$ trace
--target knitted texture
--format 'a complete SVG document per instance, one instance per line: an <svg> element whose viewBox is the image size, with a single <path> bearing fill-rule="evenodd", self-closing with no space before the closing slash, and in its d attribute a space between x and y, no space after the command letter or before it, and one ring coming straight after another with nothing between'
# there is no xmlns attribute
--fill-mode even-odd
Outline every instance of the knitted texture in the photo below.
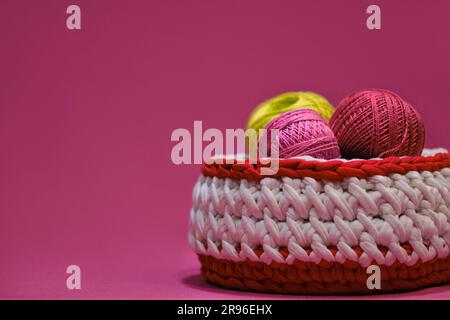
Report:
<svg viewBox="0 0 450 320"><path fill-rule="evenodd" d="M281 94L266 101L257 106L250 116L248 121L247 128L251 128L257 130L262 129L273 119L288 111L306 108L317 111L327 122L333 114L334 109L330 103L323 97L315 93L309 92L289 92Z"/></svg>
<svg viewBox="0 0 450 320"><path fill-rule="evenodd" d="M366 284L367 275L366 270L357 264L323 263L319 264L298 262L292 265L273 263L269 265L262 263L248 261L243 263L217 259L213 257L200 255L199 257L202 267L202 273L208 281L232 289L278 293L293 294L297 293L322 295L327 294L369 294ZM425 263L418 263L412 267L408 267L399 263L389 267L381 266L382 287L378 292L389 292L411 290L417 289L433 285L444 284L450 281L450 257L443 259L438 259Z"/></svg>
<svg viewBox="0 0 450 320"><path fill-rule="evenodd" d="M396 94L386 90L373 89L355 93L343 99L339 104L330 121L330 125L338 140L342 156L349 159L354 158L361 158L366 159L376 157L401 156L416 156L421 154L425 140L425 131L423 121L415 109Z"/></svg>
<svg viewBox="0 0 450 320"><path fill-rule="evenodd" d="M365 284L367 277L366 268L373 264L381 266L383 290L391 291L412 289L448 281L450 277L449 249L450 241L450 166L447 153L430 156L395 160L399 163L407 163L412 165L401 173L380 170L363 177L352 176L347 173L334 181L314 178L309 175L294 177L285 176L256 179L235 178L201 175L194 189L189 231L189 242L194 251L199 255L203 273L208 280L226 287L261 291L295 293L370 293ZM325 168L337 168L353 161L333 162L332 167L326 167L327 161L311 161L313 165L307 170L314 171L320 163ZM433 164L433 170L415 170L415 160L422 165ZM384 159L359 161L382 165L390 164ZM361 169L365 164L358 163Z"/></svg>
<svg viewBox="0 0 450 320"><path fill-rule="evenodd" d="M338 144L333 132L320 114L310 109L300 109L285 113L274 119L266 126L267 136L263 135L260 139L267 139L267 144L270 150L271 133L273 129L278 129L279 158L290 158L296 156L302 156L306 155L323 159L331 159L340 157L340 153Z"/></svg>
<svg viewBox="0 0 450 320"><path fill-rule="evenodd" d="M439 153L429 156L405 157L391 157L383 159L357 160L345 161L347 160L339 160L321 161L317 159L312 160L304 158L292 159L280 159L278 172L272 177L285 177L296 178L309 177L320 180L341 181L346 178L351 177L366 178L375 175L389 175L394 173L405 174L410 171L433 171L442 169L450 166L450 156L446 153ZM263 161L254 164L247 161L242 162L235 158L232 162L228 159L217 158L210 163L202 165L201 170L204 176L227 178L253 180L261 180L267 176L261 174L261 168L270 166Z"/></svg>

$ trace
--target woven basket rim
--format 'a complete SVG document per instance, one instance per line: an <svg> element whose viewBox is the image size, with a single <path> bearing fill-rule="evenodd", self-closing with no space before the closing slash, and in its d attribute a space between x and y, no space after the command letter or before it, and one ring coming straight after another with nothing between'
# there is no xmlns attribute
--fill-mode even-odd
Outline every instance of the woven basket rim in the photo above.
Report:
<svg viewBox="0 0 450 320"><path fill-rule="evenodd" d="M203 175L212 177L255 180L260 180L268 177L283 178L281 177L298 178L309 177L321 180L339 181L349 177L366 178L376 175L405 174L411 171L435 171L450 167L450 157L448 153L445 149L426 149L421 156L410 156L367 159L337 159L327 160L304 157L285 159L279 159L278 166L278 171L272 175L265 175L261 173L261 169L270 167L269 159L253 160L229 156L216 157L208 161L203 163L201 170Z"/></svg>

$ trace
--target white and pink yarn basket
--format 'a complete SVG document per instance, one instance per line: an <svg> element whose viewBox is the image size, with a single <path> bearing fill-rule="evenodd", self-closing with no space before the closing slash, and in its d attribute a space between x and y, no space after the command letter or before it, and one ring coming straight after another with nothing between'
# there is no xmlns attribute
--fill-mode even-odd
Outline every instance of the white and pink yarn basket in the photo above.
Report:
<svg viewBox="0 0 450 320"><path fill-rule="evenodd" d="M304 294L345 294L387 292L411 290L450 282L450 157L445 149L425 150L422 156L363 160L320 160L307 157L280 160L278 172L272 176L261 175L262 164L242 163L236 160L228 164L217 160L202 166L202 173L194 188L189 230L190 245L199 258L203 275L210 282L228 288L265 292ZM367 268L372 265L380 267L381 290L370 290L367 285Z"/></svg>

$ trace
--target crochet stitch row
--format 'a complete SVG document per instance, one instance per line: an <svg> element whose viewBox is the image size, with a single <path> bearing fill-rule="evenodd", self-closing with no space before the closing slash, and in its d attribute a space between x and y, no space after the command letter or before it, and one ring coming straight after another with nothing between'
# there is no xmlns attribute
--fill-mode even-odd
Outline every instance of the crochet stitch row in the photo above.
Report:
<svg viewBox="0 0 450 320"><path fill-rule="evenodd" d="M194 188L193 195L193 209L220 215L227 213L237 217L244 216L254 217L260 219L267 215L281 221L285 221L288 216L294 219L308 219L315 217L324 221L330 221L336 216L349 220L354 220L360 211L369 216L377 216L385 214L399 215L410 210L421 212L427 209L448 213L450 202L450 167L434 172L410 172L405 175L394 174L389 177L379 176L374 176L367 179L349 178L340 183L316 180L311 178L294 179L288 178L266 178L260 182L241 180L214 178L200 176Z"/></svg>
<svg viewBox="0 0 450 320"><path fill-rule="evenodd" d="M289 177L293 178L310 177L316 179L321 179L335 181L340 181L348 177L367 178L371 176L378 175L386 176L395 173L404 174L410 171L434 171L450 166L450 159L448 153L439 153L429 156L403 157L390 157L382 159L356 160L345 161L340 159L327 161L307 160L301 158L285 159L281 159L279 163L279 171L272 177ZM267 176L261 174L261 168L270 166L261 162L254 164L247 160L241 162L235 159L232 164L227 163L225 159L219 158L210 163L202 165L202 173L206 176L225 178L255 180L259 180L263 179Z"/></svg>
<svg viewBox="0 0 450 320"><path fill-rule="evenodd" d="M380 267L382 285L380 290L369 290L366 283L368 274L365 269L356 264L324 263L319 264L297 262L292 265L273 263L269 265L262 263L248 261L242 262L237 262L222 260L209 256L200 255L199 258L202 265L202 273L207 280L224 287L233 289L279 293L322 294L363 294L417 289L432 285L444 284L450 281L450 257L417 264L409 267L398 263L388 267L384 266Z"/></svg>

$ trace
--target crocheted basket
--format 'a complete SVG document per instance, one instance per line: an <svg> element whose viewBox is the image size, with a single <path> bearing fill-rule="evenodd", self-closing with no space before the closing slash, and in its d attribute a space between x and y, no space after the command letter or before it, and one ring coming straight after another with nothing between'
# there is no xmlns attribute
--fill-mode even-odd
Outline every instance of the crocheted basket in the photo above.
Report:
<svg viewBox="0 0 450 320"><path fill-rule="evenodd" d="M423 156L362 160L323 160L304 158L280 160L280 168L276 175L269 177L260 175L261 164L217 164L202 164L202 174L195 186L193 194L193 206L190 216L189 241L192 248L199 256L203 276L212 283L229 288L267 292L307 294L338 294L373 293L410 290L445 283L450 280L450 259L449 255L450 233L450 159L448 153L442 150L425 150ZM371 265L379 265L381 273L381 290L369 290L367 286L368 273L366 268Z"/></svg>

